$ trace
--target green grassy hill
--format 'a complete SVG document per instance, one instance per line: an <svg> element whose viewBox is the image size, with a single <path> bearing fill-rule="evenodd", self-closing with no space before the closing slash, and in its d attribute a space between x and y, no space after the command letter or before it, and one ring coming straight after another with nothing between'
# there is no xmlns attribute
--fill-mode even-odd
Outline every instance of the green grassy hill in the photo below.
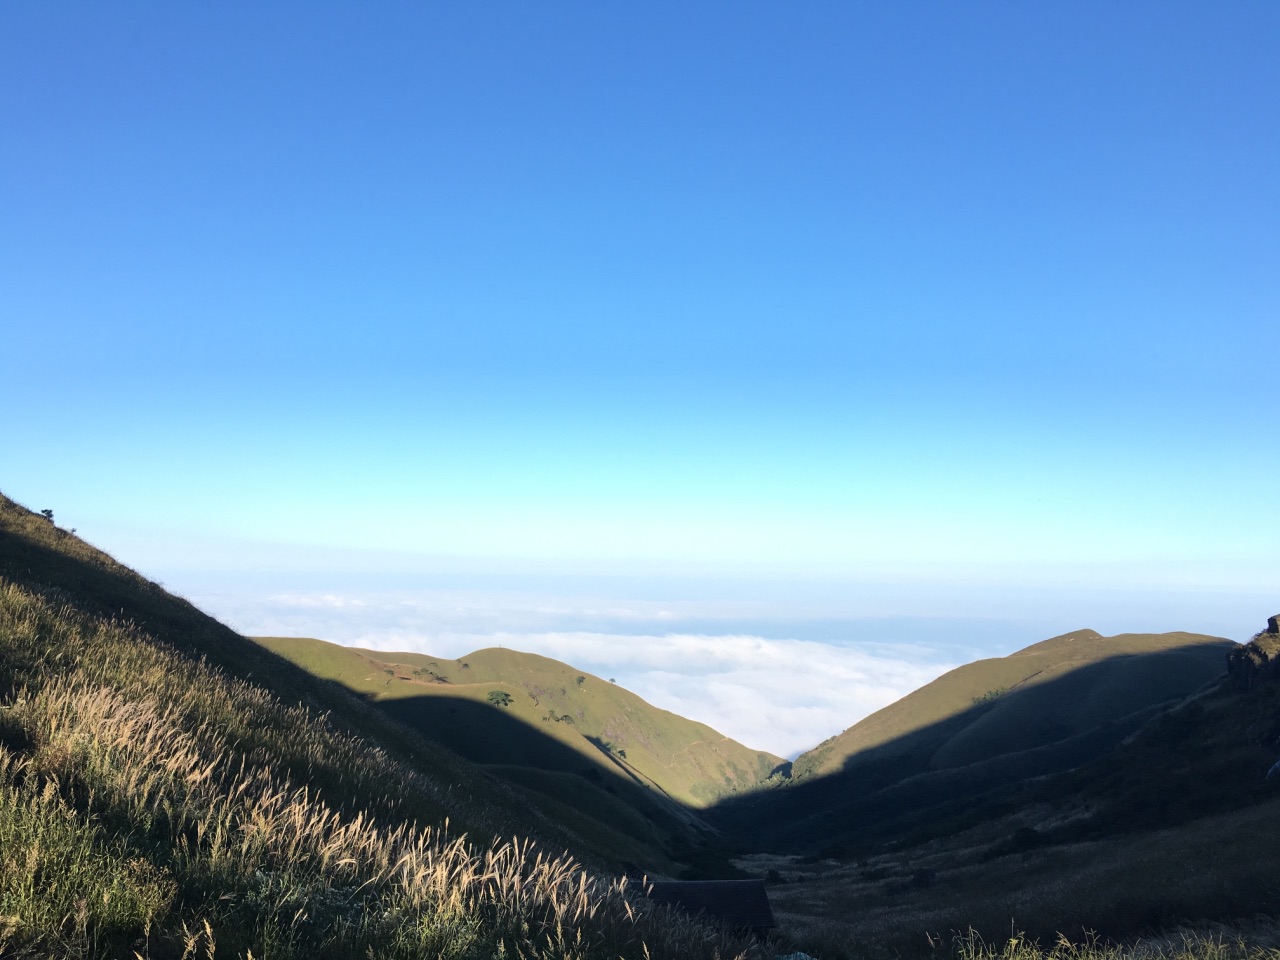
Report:
<svg viewBox="0 0 1280 960"><path fill-rule="evenodd" d="M714 823L740 840L739 849L802 851L839 857L877 849L887 842L914 842L971 817L1002 816L1012 789L1029 781L1082 766L1111 750L1168 706L1225 674L1225 653L1235 645L1219 638L1182 633L1103 637L1092 631L1078 631L1050 639L1003 658L978 661L950 672L796 759L794 780L781 789L727 800L710 813Z"/></svg>
<svg viewBox="0 0 1280 960"><path fill-rule="evenodd" d="M385 653L344 647L313 639L257 638L258 642L318 676L336 681L387 709L389 713L479 764L576 774L597 785L626 780L690 808L704 807L724 797L754 788L784 762L782 758L748 748L706 726L652 706L625 688L552 659L507 649L484 649L453 661L412 653Z"/></svg>
<svg viewBox="0 0 1280 960"><path fill-rule="evenodd" d="M835 830L834 807L827 810L824 856L798 855L783 845L770 854L745 854L739 866L783 880L772 891L776 911L800 947L827 959L933 953L920 945L925 933L945 938L951 930L975 930L998 947L1016 930L1021 939L1003 954L1040 955L1028 946L1034 938L1047 945L1064 935L1078 944L1092 936L1123 940L1146 936L1143 947L1109 955L1245 956L1250 943L1277 942L1276 906L1280 885L1270 860L1280 845L1280 778L1266 775L1280 755L1280 675L1242 687L1227 680L1225 655L1220 676L1188 696L1153 708L1127 736L1082 758L1072 769L1043 777L1000 779L994 761L916 775L858 797L854 777L862 767L817 782L845 788L843 813L873 817L882 829ZM1074 948L1055 951L1062 959L1096 956L1105 951ZM1189 928L1212 938L1182 942Z"/></svg>
<svg viewBox="0 0 1280 960"><path fill-rule="evenodd" d="M606 829L586 838L530 800L543 795L503 782L334 684L321 681L232 631L38 515L0 496L0 956L215 958L491 957L713 957L755 952L748 943L652 907L598 866L622 851L644 856L651 848Z"/></svg>
<svg viewBox="0 0 1280 960"><path fill-rule="evenodd" d="M792 771L796 778L819 776L892 756L925 755L930 769L961 767L998 756L1029 750L1077 737L1108 724L1116 724L1155 705L1180 698L1225 672L1225 652L1234 644L1225 639L1189 633L1133 634L1105 637L1091 630L1080 630L1043 641L1005 657L977 661L958 668L870 716L796 760Z"/></svg>

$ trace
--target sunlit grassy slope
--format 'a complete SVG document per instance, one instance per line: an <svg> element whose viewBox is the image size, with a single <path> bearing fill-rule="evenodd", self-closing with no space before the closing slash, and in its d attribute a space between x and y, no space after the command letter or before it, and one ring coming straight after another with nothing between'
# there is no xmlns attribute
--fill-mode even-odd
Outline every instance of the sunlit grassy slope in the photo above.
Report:
<svg viewBox="0 0 1280 960"><path fill-rule="evenodd" d="M325 684L229 630L36 514L0 496L0 956L207 958L525 957L730 957L750 948L733 937L651 908L622 882L580 865L564 848L591 846L529 802L530 794L502 783L335 686Z"/></svg>
<svg viewBox="0 0 1280 960"><path fill-rule="evenodd" d="M793 768L797 779L833 773L863 761L910 753L927 755L929 767L936 769L959 767L1001 755L1033 749L1076 736L1187 694L1224 672L1229 640L1191 633L1133 634L1105 637L1091 630L1080 630L1043 641L1005 657L977 661L958 668L870 716L798 758Z"/></svg>
<svg viewBox="0 0 1280 960"><path fill-rule="evenodd" d="M319 676L331 679L373 700L431 737L479 763L577 774L599 785L619 777L688 806L699 807L758 785L785 762L780 757L748 748L705 725L655 707L616 684L548 658L507 649L483 649L454 661L411 653L386 653L348 648L312 639L258 638L258 642Z"/></svg>

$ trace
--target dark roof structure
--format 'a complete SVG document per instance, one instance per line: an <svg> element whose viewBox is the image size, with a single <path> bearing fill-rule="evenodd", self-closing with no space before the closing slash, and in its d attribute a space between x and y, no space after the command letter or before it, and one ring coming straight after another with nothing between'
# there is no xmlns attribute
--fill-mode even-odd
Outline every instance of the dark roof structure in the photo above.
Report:
<svg viewBox="0 0 1280 960"><path fill-rule="evenodd" d="M731 927L748 929L761 937L776 926L763 879L714 881L654 881L650 882L649 897L654 902L672 904L693 915L700 915Z"/></svg>

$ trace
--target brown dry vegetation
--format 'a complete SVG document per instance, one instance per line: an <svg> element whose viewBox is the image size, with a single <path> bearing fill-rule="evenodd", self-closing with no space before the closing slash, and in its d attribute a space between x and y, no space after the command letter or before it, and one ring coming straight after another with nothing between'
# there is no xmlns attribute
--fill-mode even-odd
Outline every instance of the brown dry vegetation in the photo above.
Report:
<svg viewBox="0 0 1280 960"><path fill-rule="evenodd" d="M286 705L265 686L235 676L135 626L78 606L74 594L0 577L0 956L330 958L381 957L732 957L755 949L740 938L649 906L626 881L601 875L528 839L490 840L503 812L409 765L308 707ZM456 807L479 836L475 841L451 831L443 816Z"/></svg>
<svg viewBox="0 0 1280 960"><path fill-rule="evenodd" d="M956 931L972 931L988 944L1002 945L1013 930L1023 934L1026 943L1087 942L1092 934L1114 943L1210 918L1249 918L1275 910L1280 887L1268 852L1280 849L1280 799L1170 829L1147 831L1096 841L1061 844L991 855L1011 846L1007 823L987 824L964 835L846 863L771 855L741 858L738 865L759 876L774 870L770 895L777 918L793 943L824 959L934 954L940 945L952 945Z"/></svg>
<svg viewBox="0 0 1280 960"><path fill-rule="evenodd" d="M956 960L1280 960L1280 949L1276 947L1279 931L1271 921L1247 924L1247 936L1241 936L1241 928L1203 927L1177 930L1167 936L1151 938L1129 944L1109 944L1092 935L1076 940L1061 935L1045 945L1018 932L991 942L972 931L955 934L948 945Z"/></svg>

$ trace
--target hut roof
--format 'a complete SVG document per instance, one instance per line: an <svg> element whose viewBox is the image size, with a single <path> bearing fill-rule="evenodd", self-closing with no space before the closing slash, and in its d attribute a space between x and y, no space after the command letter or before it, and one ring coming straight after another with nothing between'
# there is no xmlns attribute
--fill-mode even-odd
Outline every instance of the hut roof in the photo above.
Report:
<svg viewBox="0 0 1280 960"><path fill-rule="evenodd" d="M730 926L748 928L757 933L763 934L776 926L763 880L750 879L744 880L690 881L651 881L648 897L655 902L673 904L694 915L700 914Z"/></svg>

